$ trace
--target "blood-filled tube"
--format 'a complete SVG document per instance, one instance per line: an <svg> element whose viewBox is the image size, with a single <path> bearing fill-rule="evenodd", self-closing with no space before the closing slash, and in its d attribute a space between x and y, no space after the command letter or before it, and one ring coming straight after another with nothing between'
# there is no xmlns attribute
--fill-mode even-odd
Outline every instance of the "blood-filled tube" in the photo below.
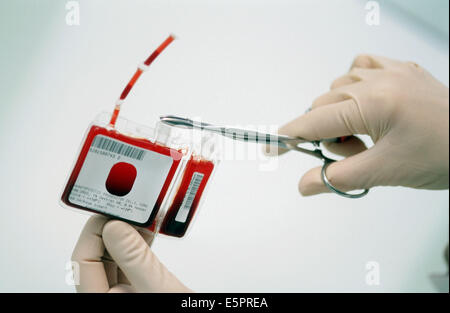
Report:
<svg viewBox="0 0 450 313"><path fill-rule="evenodd" d="M120 96L115 105L115 107L109 123L109 127L114 127L118 117L122 104L132 88L141 75L150 65L163 50L175 39L174 35L169 35L166 39L143 63L138 66L138 68L122 92Z"/></svg>

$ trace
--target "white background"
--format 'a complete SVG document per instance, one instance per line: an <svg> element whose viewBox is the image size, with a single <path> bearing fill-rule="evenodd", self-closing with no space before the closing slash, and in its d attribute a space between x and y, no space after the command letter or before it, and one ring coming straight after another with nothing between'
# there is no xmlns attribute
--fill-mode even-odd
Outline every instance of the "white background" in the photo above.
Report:
<svg viewBox="0 0 450 313"><path fill-rule="evenodd" d="M74 288L65 284L65 267L87 216L59 207L58 197L86 127L98 112L112 109L114 102L139 63L172 31L179 38L155 62L136 85L123 109L123 116L152 126L160 114L200 116L205 120L228 124L253 125L282 124L305 111L314 98L327 91L332 80L346 72L354 56L362 52L415 61L425 67L448 86L448 14L446 35L441 34L417 20L411 20L396 7L382 1L380 26L368 26L365 22L365 1L192 1L188 5L181 1L80 1L80 26L66 26L64 1L4 1L0 5L0 88L2 96L0 107L1 181L0 291L53 291L72 292ZM448 191L421 191L402 188L375 188L362 200L350 200L331 195L302 198L297 191L297 183L303 172L320 163L307 155L292 153L279 159L277 171L262 172L258 161L226 161L221 164L197 220L188 237L183 240L158 238L152 248L164 263L187 285L196 291L279 292L318 291L435 291L428 275L447 271L442 252L448 241ZM381 283L378 287L365 284L365 263L376 260L380 265ZM443 1L422 2L435 6L434 12L448 11L448 1L443 9L439 6Z"/></svg>

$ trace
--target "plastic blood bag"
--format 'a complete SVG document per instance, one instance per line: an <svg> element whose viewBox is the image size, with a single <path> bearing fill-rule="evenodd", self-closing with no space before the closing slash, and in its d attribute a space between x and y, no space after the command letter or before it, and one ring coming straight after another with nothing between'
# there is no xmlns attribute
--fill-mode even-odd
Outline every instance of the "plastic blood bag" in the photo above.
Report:
<svg viewBox="0 0 450 313"><path fill-rule="evenodd" d="M218 162L216 140L215 135L199 133L194 135L191 131L178 129L158 122L154 128L141 125L118 116L124 100L144 69L149 66L159 53L173 41L173 36L169 36L138 69L120 96L113 113L101 113L89 127L85 135L75 163L62 192L61 201L64 206L101 214L133 224L168 236L183 237L192 221L201 201L205 189ZM201 143L208 143L208 151L202 149Z"/></svg>
<svg viewBox="0 0 450 313"><path fill-rule="evenodd" d="M65 204L73 207L107 214L139 226L147 226L152 223L158 211L179 164L182 156L181 152L155 143L145 138L138 138L123 134L114 129L93 125L89 129L74 167L62 196L62 200Z"/></svg>
<svg viewBox="0 0 450 313"><path fill-rule="evenodd" d="M207 160L203 160L199 158L192 157L188 162L185 170L177 193L165 216L160 229L159 232L170 236L183 237L195 212L206 185L214 169L214 162Z"/></svg>

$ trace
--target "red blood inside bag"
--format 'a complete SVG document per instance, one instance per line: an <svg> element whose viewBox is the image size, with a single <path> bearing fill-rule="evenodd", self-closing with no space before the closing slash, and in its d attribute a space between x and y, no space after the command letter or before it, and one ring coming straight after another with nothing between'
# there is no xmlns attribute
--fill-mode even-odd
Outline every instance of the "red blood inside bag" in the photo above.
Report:
<svg viewBox="0 0 450 313"><path fill-rule="evenodd" d="M203 192L214 168L214 164L212 161L204 160L195 157L191 157L184 172L181 182L174 198L165 216L159 231L160 233L171 236L182 237L185 233L195 213L200 201Z"/></svg>
<svg viewBox="0 0 450 313"><path fill-rule="evenodd" d="M101 214L139 226L144 227L151 231L174 237L183 237L192 221L200 204L201 198L215 168L215 162L198 155L194 155L189 145L182 149L170 147L158 142L147 139L143 137L126 135L116 129L105 126L93 125L88 130L72 171L61 195L61 201L67 206Z"/></svg>
<svg viewBox="0 0 450 313"><path fill-rule="evenodd" d="M104 214L141 226L148 226L152 224L159 210L182 157L182 153L177 150L152 142L144 138L138 138L125 135L115 130L94 125L89 130L71 174L62 195L62 200L66 205L81 209ZM142 162L147 162L143 167Z"/></svg>

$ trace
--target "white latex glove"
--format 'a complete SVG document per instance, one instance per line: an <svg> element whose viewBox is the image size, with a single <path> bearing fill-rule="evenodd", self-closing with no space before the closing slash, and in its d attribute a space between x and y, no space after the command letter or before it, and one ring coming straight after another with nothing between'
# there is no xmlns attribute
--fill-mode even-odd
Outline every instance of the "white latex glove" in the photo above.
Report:
<svg viewBox="0 0 450 313"><path fill-rule="evenodd" d="M343 191L368 188L381 185L402 186L424 189L448 189L449 183L449 89L434 78L426 70L411 62L402 62L378 56L361 55L355 59L349 73L335 80L331 86L331 90L314 101L312 110L280 128L279 133L314 140L359 134L368 134L375 144L368 150L358 138L353 137L347 142L327 145L328 150L348 157L330 165L327 170L327 177L335 187ZM320 166L307 172L299 182L299 190L304 195L311 195L329 191L321 181Z"/></svg>
<svg viewBox="0 0 450 313"><path fill-rule="evenodd" d="M105 217L98 215L94 215L87 222L82 232L72 255L72 261L79 263L79 283L76 287L78 292L190 292L158 259L150 249L149 245L153 239L153 235L143 231L139 232L127 223L115 220L109 220Z"/></svg>

